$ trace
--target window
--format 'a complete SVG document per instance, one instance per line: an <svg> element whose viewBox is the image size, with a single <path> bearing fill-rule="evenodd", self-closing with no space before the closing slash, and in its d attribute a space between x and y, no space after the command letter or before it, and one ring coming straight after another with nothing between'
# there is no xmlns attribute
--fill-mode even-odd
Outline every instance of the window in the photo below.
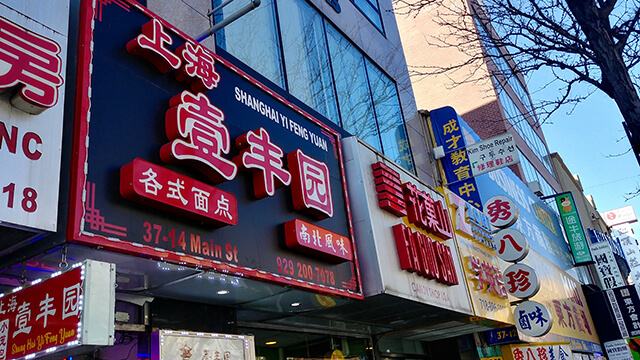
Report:
<svg viewBox="0 0 640 360"><path fill-rule="evenodd" d="M525 156L518 150L521 164L524 174L525 179L527 183L535 181L539 182L541 188L544 195L551 195L556 193L548 182L544 178L535 168Z"/></svg>
<svg viewBox="0 0 640 360"><path fill-rule="evenodd" d="M523 139L542 163L548 169L551 174L554 174L548 151L544 143L537 134L531 125L513 101L500 85L498 89L498 95L508 121L509 121L516 131ZM494 81L498 81L494 77Z"/></svg>
<svg viewBox="0 0 640 360"><path fill-rule="evenodd" d="M284 77L281 65L279 41L277 34L275 21L274 0L263 0L260 6L247 14L216 32L216 45L222 48L271 81L284 88ZM228 15L234 13L239 9L247 4L243 1L234 1L214 14L214 19L217 24ZM221 4L223 0L213 0L213 8Z"/></svg>
<svg viewBox="0 0 640 360"><path fill-rule="evenodd" d="M333 122L339 124L339 120L336 97L332 78L326 37L322 17L305 2L293 0L279 0L278 8L286 68L286 74L289 92L297 98L313 108Z"/></svg>
<svg viewBox="0 0 640 360"><path fill-rule="evenodd" d="M382 22L379 8L377 0L351 0L354 4L371 22L380 32L383 32Z"/></svg>
<svg viewBox="0 0 640 360"><path fill-rule="evenodd" d="M374 101L374 110L376 114L384 154L405 168L413 171L413 164L399 101L395 84L372 63L366 59L367 70Z"/></svg>
<svg viewBox="0 0 640 360"><path fill-rule="evenodd" d="M533 113L533 107L527 92L524 87L524 86L513 72L513 70L499 50L490 40L490 38L484 26L476 19L475 20L477 29L478 29L480 39L487 53L500 72L502 76L517 95L518 99L526 108L528 112Z"/></svg>
<svg viewBox="0 0 640 360"><path fill-rule="evenodd" d="M366 70L364 66L364 59L361 53L344 37L331 26L327 26L327 32L331 57L335 79L341 118L343 128L352 134L357 136L381 152L382 148L373 110L372 99L369 88Z"/></svg>
<svg viewBox="0 0 640 360"><path fill-rule="evenodd" d="M228 52L336 124L355 135L411 172L414 168L396 86L394 82L313 8L303 0L266 0L260 7L227 26L216 34L216 44ZM221 21L225 15L233 14L241 4L234 8L224 7L225 13L217 12L215 22ZM378 7L367 0L361 0L374 9L379 20Z"/></svg>

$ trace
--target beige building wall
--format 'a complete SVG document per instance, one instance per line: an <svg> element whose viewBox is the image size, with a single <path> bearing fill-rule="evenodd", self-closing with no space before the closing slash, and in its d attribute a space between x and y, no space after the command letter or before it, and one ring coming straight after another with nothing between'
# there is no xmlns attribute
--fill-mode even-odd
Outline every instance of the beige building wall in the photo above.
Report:
<svg viewBox="0 0 640 360"><path fill-rule="evenodd" d="M448 16L446 14L469 12L467 0L450 0L425 6L418 12L410 12L400 3L395 3L396 18L413 86L417 108L423 110L432 110L445 106L451 106L474 130L480 138L485 139L508 132L513 134L517 147L548 183L554 188L560 187L557 181L507 119L498 96L496 86L491 79L490 72L495 73L497 69L492 62L487 62L482 58L480 42L477 37L475 25L470 17ZM521 165L509 166L526 184L526 181ZM436 69L446 69L461 64L465 64L458 69L441 74L433 74ZM444 24L453 24L457 27L471 29L471 31L457 31ZM506 86L505 91L512 99L517 97L513 90ZM534 130L544 142L542 130L533 124ZM522 109L523 113L527 113L526 109Z"/></svg>
<svg viewBox="0 0 640 360"><path fill-rule="evenodd" d="M409 12L400 4L396 4L396 18L407 63L412 80L416 102L419 109L431 110L446 106L452 106L461 115L481 108L496 101L497 97L490 80L487 65L484 61L476 61L453 72L437 75L423 75L429 72L433 73L436 68L441 68L467 62L471 56L479 54L480 44L476 39L469 45L462 44L465 40L451 36L452 30L440 24L439 16L446 12L442 7L435 5L424 6L419 12ZM443 41L450 45L460 44L457 46L439 46ZM473 28L474 24L467 21L464 25ZM461 21L465 21L470 19L456 19ZM464 52L465 48L472 52Z"/></svg>

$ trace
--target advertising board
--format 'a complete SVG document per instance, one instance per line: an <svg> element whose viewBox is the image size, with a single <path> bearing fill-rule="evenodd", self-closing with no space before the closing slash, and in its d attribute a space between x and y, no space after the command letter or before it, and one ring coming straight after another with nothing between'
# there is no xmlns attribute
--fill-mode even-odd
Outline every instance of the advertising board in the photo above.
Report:
<svg viewBox="0 0 640 360"><path fill-rule="evenodd" d="M151 334L151 347L150 360L158 360L175 359L179 357L183 360L194 360L198 359L207 360L221 359L228 360L256 360L254 336L248 335L238 335L179 331L163 330L157 330Z"/></svg>
<svg viewBox="0 0 640 360"><path fill-rule="evenodd" d="M500 268L500 263L496 254L496 247L492 238L489 221L482 212L450 191L445 189L446 196L455 230L457 245L464 271L464 275L475 315L507 324L513 324L513 317L502 272ZM496 338L501 339L505 338L502 333L496 332ZM515 336L517 341L517 332Z"/></svg>
<svg viewBox="0 0 640 360"><path fill-rule="evenodd" d="M353 136L342 140L345 151L345 166L347 170L355 228L363 271L363 280L367 285L365 295L371 296L383 293L471 315L473 311L465 283L466 273L462 266L454 239L452 221L444 195L428 187L396 165L383 159Z"/></svg>
<svg viewBox="0 0 640 360"><path fill-rule="evenodd" d="M69 5L69 0L52 0L45 10L37 0L5 1L0 5L0 62L2 69L0 84L0 162L5 170L0 173L0 222L47 231L55 231L57 227L57 218L64 105L65 95L64 87L67 52Z"/></svg>
<svg viewBox="0 0 640 360"><path fill-rule="evenodd" d="M207 268L226 273L352 298L362 298L359 271L351 225L339 134L236 67L192 39L133 0L108 3L82 2L77 106L73 189L71 207L70 237L75 241L146 257ZM297 221L303 225L290 227L298 232L287 239L285 224ZM101 16L94 17L98 5Z"/></svg>
<svg viewBox="0 0 640 360"><path fill-rule="evenodd" d="M607 211L600 213L605 222L609 227L627 223L633 223L638 221L638 220L632 205L623 207Z"/></svg>
<svg viewBox="0 0 640 360"><path fill-rule="evenodd" d="M62 357L69 355L64 351L79 350L83 347L112 345L114 340L115 278L115 265L96 261L87 261L69 267L66 271L55 272L49 279L40 279L4 295L0 301L0 360L28 359L54 353Z"/></svg>
<svg viewBox="0 0 640 360"><path fill-rule="evenodd" d="M571 248L573 257L576 264L589 263L593 261L590 251L589 252L588 240L584 231L580 217L578 212L571 192L565 192L555 196L555 200L565 233Z"/></svg>

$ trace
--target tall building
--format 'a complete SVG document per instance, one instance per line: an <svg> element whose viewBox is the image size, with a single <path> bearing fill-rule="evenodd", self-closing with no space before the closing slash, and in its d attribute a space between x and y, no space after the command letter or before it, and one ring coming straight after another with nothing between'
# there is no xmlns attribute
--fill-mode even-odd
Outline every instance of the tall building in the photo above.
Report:
<svg viewBox="0 0 640 360"><path fill-rule="evenodd" d="M513 134L520 154L520 164L512 167L513 171L536 192L545 195L557 194L561 189L556 178L543 132L523 76L519 72L517 66L511 59L505 49L498 48L487 35L493 31L490 23L483 23L468 16L453 17L449 14L464 10L455 7L460 3L451 1L451 9L445 5L427 5L418 12L407 13L408 9L398 4L396 16L408 65L413 76L415 98L419 109L432 110L445 106L452 106L477 134L484 140L507 132ZM443 26L447 21L472 30L457 32L452 28ZM474 1L469 1L467 10L470 15ZM445 69L452 69L440 74L432 74Z"/></svg>

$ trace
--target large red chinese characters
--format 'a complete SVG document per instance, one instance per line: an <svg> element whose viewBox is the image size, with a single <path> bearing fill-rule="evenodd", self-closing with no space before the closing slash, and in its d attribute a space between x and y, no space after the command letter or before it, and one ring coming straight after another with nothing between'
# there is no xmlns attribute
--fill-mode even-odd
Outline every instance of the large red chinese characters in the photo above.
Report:
<svg viewBox="0 0 640 360"><path fill-rule="evenodd" d="M206 175L215 183L235 178L237 171L237 165L221 156L230 152L230 141L228 129L223 125L224 115L222 111L210 103L209 99L202 92L196 95L184 90L180 95L173 96L170 101L171 108L167 111L165 118L166 133L171 142L163 146L160 152L162 160L169 163L181 160L188 162Z"/></svg>
<svg viewBox="0 0 640 360"><path fill-rule="evenodd" d="M59 87L64 83L61 75L62 67L62 61L60 57L61 48L56 42L32 32L0 16L0 66L3 70L0 76L0 91L18 87L19 91L11 100L12 105L21 110L33 114L38 114L49 108L53 107L57 102L59 94Z"/></svg>
<svg viewBox="0 0 640 360"><path fill-rule="evenodd" d="M430 194L420 190L412 183L402 183L399 173L383 163L379 162L372 165L373 174L380 207L399 217L407 217L408 222L442 239L447 240L454 236L449 215L441 200L435 202ZM403 223L393 226L393 231L401 269L411 272L447 285L455 285L459 283L451 250L446 244L439 242L420 232L414 231Z"/></svg>
<svg viewBox="0 0 640 360"><path fill-rule="evenodd" d="M434 201L430 194L420 190L412 183L403 183L401 182L399 173L380 162L372 164L373 174L380 207L381 208L399 217L407 216L409 222L419 228L423 229L444 240L449 239L453 237L453 231L448 211L445 208L442 201Z"/></svg>
<svg viewBox="0 0 640 360"><path fill-rule="evenodd" d="M126 199L143 204L147 204L180 215L220 226L237 224L237 201L234 195L190 178L186 176L169 170L141 159L136 159L121 168L120 185L120 193Z"/></svg>
<svg viewBox="0 0 640 360"><path fill-rule="evenodd" d="M234 162L253 173L254 194L259 199L274 195L276 188L290 184L291 180L291 174L284 167L283 159L284 153L280 147L271 142L270 136L264 128L260 128L257 133L250 131L236 139L236 146L241 149L241 154L234 158Z"/></svg>
<svg viewBox="0 0 640 360"><path fill-rule="evenodd" d="M333 216L333 203L331 193L329 170L325 163L318 161L307 155L299 149L288 154L289 167L294 180L292 184L292 192L294 208L300 211L306 211L321 219Z"/></svg>

